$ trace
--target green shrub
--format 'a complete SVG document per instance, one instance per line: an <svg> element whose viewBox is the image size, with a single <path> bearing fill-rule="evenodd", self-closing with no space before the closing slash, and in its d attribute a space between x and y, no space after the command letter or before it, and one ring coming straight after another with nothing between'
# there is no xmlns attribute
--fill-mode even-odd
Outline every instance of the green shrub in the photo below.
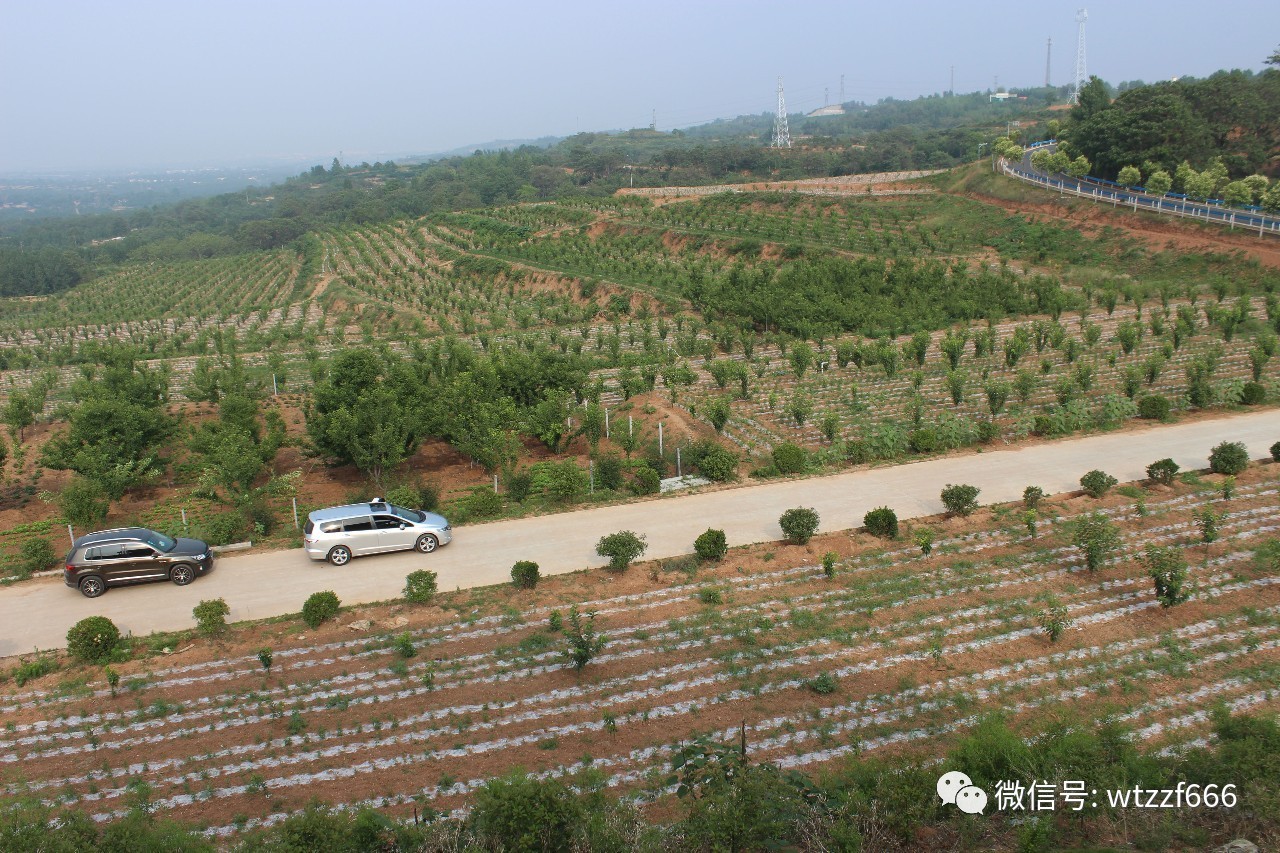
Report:
<svg viewBox="0 0 1280 853"><path fill-rule="evenodd" d="M568 627L564 631L567 642L567 648L563 653L566 659L573 664L576 671L581 671L587 663L602 651L607 641L606 637L597 633L594 623L596 615L594 611L588 613L584 622L576 604L570 606Z"/></svg>
<svg viewBox="0 0 1280 853"><path fill-rule="evenodd" d="M612 571L620 572L625 570L633 561L641 556L647 548L645 537L628 530L624 530L616 533L604 536L598 541L596 551L598 555L609 558L608 568Z"/></svg>
<svg viewBox="0 0 1280 853"><path fill-rule="evenodd" d="M1000 436L1000 429L998 424L992 420L979 420L977 427L977 435L979 443L988 444Z"/></svg>
<svg viewBox="0 0 1280 853"><path fill-rule="evenodd" d="M706 561L720 561L727 552L727 539L723 530L709 528L694 540L694 550L699 559Z"/></svg>
<svg viewBox="0 0 1280 853"><path fill-rule="evenodd" d="M476 792L469 819L470 827L485 849L517 851L557 851L575 849L571 842L578 837L587 819L583 800L563 782L554 779L542 780L531 778L521 773L513 773L505 777L490 780Z"/></svg>
<svg viewBox="0 0 1280 853"><path fill-rule="evenodd" d="M1154 582L1156 596L1162 607L1169 608L1188 600L1190 594L1183 589L1188 573L1187 563L1181 550L1175 546L1159 547L1148 545L1144 552L1143 559L1149 575Z"/></svg>
<svg viewBox="0 0 1280 853"><path fill-rule="evenodd" d="M618 456L610 454L601 456L594 460L594 473L597 487L604 490L617 491L623 488L624 482L624 469L623 460Z"/></svg>
<svg viewBox="0 0 1280 853"><path fill-rule="evenodd" d="M1095 469L1088 472L1080 478L1080 483L1085 492L1091 497L1100 498L1118 483L1117 479L1100 470Z"/></svg>
<svg viewBox="0 0 1280 853"><path fill-rule="evenodd" d="M507 480L507 495L511 501L519 503L527 499L532 489L532 475L526 470L521 470L512 473Z"/></svg>
<svg viewBox="0 0 1280 853"><path fill-rule="evenodd" d="M968 516L978 508L977 498L980 491L977 487L965 484L948 484L941 492L941 501L948 512L955 515Z"/></svg>
<svg viewBox="0 0 1280 853"><path fill-rule="evenodd" d="M1243 443L1237 442L1222 442L1213 448L1209 457L1210 469L1215 473L1233 475L1240 474L1247 468L1249 461L1248 451Z"/></svg>
<svg viewBox="0 0 1280 853"><path fill-rule="evenodd" d="M647 465L643 465L635 471L633 490L639 495L659 494L661 487L660 476L658 472Z"/></svg>
<svg viewBox="0 0 1280 853"><path fill-rule="evenodd" d="M511 573L512 583L515 587L525 589L532 589L536 587L540 579L539 565L532 561L522 560L517 562L512 566Z"/></svg>
<svg viewBox="0 0 1280 853"><path fill-rule="evenodd" d="M32 660L21 659L18 665L8 673L18 687L22 687L29 681L37 679L45 675L58 670L59 666L57 659L51 655L43 654L39 654Z"/></svg>
<svg viewBox="0 0 1280 853"><path fill-rule="evenodd" d="M836 565L839 558L836 552L829 551L823 554L822 561L822 567L824 575L828 578L834 578L836 574Z"/></svg>
<svg viewBox="0 0 1280 853"><path fill-rule="evenodd" d="M1163 421L1169 418L1171 410L1171 404L1167 397L1157 394L1143 396L1138 402L1138 414L1140 418Z"/></svg>
<svg viewBox="0 0 1280 853"><path fill-rule="evenodd" d="M57 495L57 506L67 522L77 527L98 528L106 517L110 507L110 500L102 486L95 480L77 474Z"/></svg>
<svg viewBox="0 0 1280 853"><path fill-rule="evenodd" d="M438 507L439 499L439 491L435 486L419 482L398 485L388 490L385 495L386 501L406 508L433 511Z"/></svg>
<svg viewBox="0 0 1280 853"><path fill-rule="evenodd" d="M699 590L697 595L700 602L709 605L718 605L723 603L723 595L721 589L708 587Z"/></svg>
<svg viewBox="0 0 1280 853"><path fill-rule="evenodd" d="M226 617L230 612L230 608L223 598L208 600L203 600L192 610L199 632L207 636L213 636L223 633L227 628Z"/></svg>
<svg viewBox="0 0 1280 853"><path fill-rule="evenodd" d="M739 458L737 454L723 447L716 447L703 454L697 465L700 472L710 480L718 482L726 482L736 478Z"/></svg>
<svg viewBox="0 0 1280 853"><path fill-rule="evenodd" d="M1087 569L1095 572L1106 559L1120 544L1120 535L1118 530L1103 513L1098 512L1080 517L1075 521L1073 532L1073 544L1082 551Z"/></svg>
<svg viewBox="0 0 1280 853"><path fill-rule="evenodd" d="M120 631L109 618L101 616L93 616L80 620L67 631L67 647L70 654L82 662L95 664L108 662L121 640Z"/></svg>
<svg viewBox="0 0 1280 853"><path fill-rule="evenodd" d="M1280 462L1280 442L1277 442L1270 446L1269 451L1272 460L1276 462Z"/></svg>
<svg viewBox="0 0 1280 853"><path fill-rule="evenodd" d="M1252 381L1244 384L1241 389L1240 398L1240 402L1245 405L1257 405L1265 402L1266 396L1266 389L1261 383Z"/></svg>
<svg viewBox="0 0 1280 853"><path fill-rule="evenodd" d="M1034 510L1038 508L1040 502L1045 496L1044 490L1037 486L1029 486L1024 489L1022 500L1025 508L1030 510Z"/></svg>
<svg viewBox="0 0 1280 853"><path fill-rule="evenodd" d="M393 646L403 659L408 659L417 656L417 649L410 633L406 632L398 636L394 641Z"/></svg>
<svg viewBox="0 0 1280 853"><path fill-rule="evenodd" d="M242 541L247 537L249 529L249 524L246 518L240 512L232 511L227 511L205 518L199 527L200 538L204 539L208 544L217 546Z"/></svg>
<svg viewBox="0 0 1280 853"><path fill-rule="evenodd" d="M305 623L313 629L336 616L340 609L340 602L336 594L331 591L321 591L312 594L305 602L302 611L302 617Z"/></svg>
<svg viewBox="0 0 1280 853"><path fill-rule="evenodd" d="M59 561L59 557L52 544L46 539L37 537L26 540L20 547L18 557L18 563L24 573L33 573L48 569Z"/></svg>
<svg viewBox="0 0 1280 853"><path fill-rule="evenodd" d="M864 526L870 534L878 537L892 540L897 538L899 534L898 519L894 510L885 505L867 512L864 516Z"/></svg>
<svg viewBox="0 0 1280 853"><path fill-rule="evenodd" d="M1146 474L1151 481L1158 484L1167 486L1172 484L1180 469L1179 465L1170 458L1166 458L1155 461L1146 467Z"/></svg>
<svg viewBox="0 0 1280 853"><path fill-rule="evenodd" d="M936 452L940 446L940 440L937 433L934 429L925 427L912 431L908 436L908 441L913 451L926 454Z"/></svg>
<svg viewBox="0 0 1280 853"><path fill-rule="evenodd" d="M835 692L838 688L838 682L830 673L822 672L812 679L806 682L806 686L812 691L820 695L828 695Z"/></svg>
<svg viewBox="0 0 1280 853"><path fill-rule="evenodd" d="M791 442L785 442L773 448L772 457L775 468L782 474L794 474L803 472L806 466L806 459L807 455L804 449Z"/></svg>
<svg viewBox="0 0 1280 853"><path fill-rule="evenodd" d="M256 656L264 670L269 672L273 663L273 650L269 647L263 647L257 651Z"/></svg>
<svg viewBox="0 0 1280 853"><path fill-rule="evenodd" d="M436 573L428 570L418 570L406 575L406 584L403 594L404 598L411 603L420 604L426 604L431 602L438 590Z"/></svg>
<svg viewBox="0 0 1280 853"><path fill-rule="evenodd" d="M816 532L819 525L819 515L814 509L801 507L787 510L780 516L779 523L786 539L795 544L806 544Z"/></svg>
<svg viewBox="0 0 1280 853"><path fill-rule="evenodd" d="M469 517L482 519L497 517L502 511L502 497L489 486L479 486L472 489L470 493L463 500L465 511Z"/></svg>

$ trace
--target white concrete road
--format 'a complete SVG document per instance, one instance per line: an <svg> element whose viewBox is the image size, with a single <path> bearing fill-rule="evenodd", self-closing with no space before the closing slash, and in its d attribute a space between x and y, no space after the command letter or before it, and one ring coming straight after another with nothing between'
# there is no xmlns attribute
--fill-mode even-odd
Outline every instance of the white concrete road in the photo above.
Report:
<svg viewBox="0 0 1280 853"><path fill-rule="evenodd" d="M800 506L814 507L820 515L822 532L859 527L866 511L887 504L903 519L941 512L940 491L947 484L969 483L981 488L980 502L986 504L1017 500L1027 485L1038 485L1050 494L1078 489L1080 475L1097 467L1124 481L1144 478L1147 463L1170 456L1185 469L1206 467L1209 450L1220 441L1243 441L1254 459L1267 457L1269 447L1280 438L1280 410L1266 410L1186 423L1049 442L1017 449L997 450L806 479L752 485L553 515L460 527L452 543L429 556L410 552L359 558L341 569L309 560L300 549L220 558L214 571L184 589L165 583L113 589L94 601L65 586L60 577L23 583L0 591L0 657L64 646L67 628L88 615L104 615L135 635L193 627L192 607L202 599L224 598L230 606L230 620L256 619L297 612L310 593L330 588L346 606L400 597L407 573L425 567L438 573L441 590L506 583L514 561L535 560L546 575L604 565L593 549L600 536L627 528L648 537L647 560L691 553L693 540L709 526L723 529L731 546L782 538L777 519L785 509Z"/></svg>

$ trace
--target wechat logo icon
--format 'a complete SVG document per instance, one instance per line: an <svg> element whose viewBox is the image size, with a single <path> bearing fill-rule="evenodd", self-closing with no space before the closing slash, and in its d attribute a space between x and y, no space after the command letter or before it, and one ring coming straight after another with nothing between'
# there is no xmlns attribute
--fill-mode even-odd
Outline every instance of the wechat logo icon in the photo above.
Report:
<svg viewBox="0 0 1280 853"><path fill-rule="evenodd" d="M948 771L939 778L936 787L937 794L944 804L953 804L966 814L981 814L986 807L988 799L985 791L974 785L967 775L958 771Z"/></svg>

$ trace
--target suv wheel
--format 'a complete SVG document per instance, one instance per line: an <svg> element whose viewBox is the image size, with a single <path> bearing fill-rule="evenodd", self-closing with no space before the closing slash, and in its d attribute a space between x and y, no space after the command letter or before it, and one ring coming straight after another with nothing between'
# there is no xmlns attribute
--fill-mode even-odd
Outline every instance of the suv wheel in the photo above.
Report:
<svg viewBox="0 0 1280 853"><path fill-rule="evenodd" d="M101 578L91 576L83 579L79 585L80 590L85 597L90 598L95 598L103 594L105 590L105 584Z"/></svg>
<svg viewBox="0 0 1280 853"><path fill-rule="evenodd" d="M330 563L336 566L342 566L348 563L351 559L352 555L350 549L342 545L334 547L328 554L328 559Z"/></svg>
<svg viewBox="0 0 1280 853"><path fill-rule="evenodd" d="M182 586L189 584L194 579L195 573L191 566L184 564L178 564L173 567L170 574L170 578L175 585Z"/></svg>
<svg viewBox="0 0 1280 853"><path fill-rule="evenodd" d="M429 534L423 534L418 539L415 546L417 551L424 553L430 553L436 550L438 543L436 538Z"/></svg>

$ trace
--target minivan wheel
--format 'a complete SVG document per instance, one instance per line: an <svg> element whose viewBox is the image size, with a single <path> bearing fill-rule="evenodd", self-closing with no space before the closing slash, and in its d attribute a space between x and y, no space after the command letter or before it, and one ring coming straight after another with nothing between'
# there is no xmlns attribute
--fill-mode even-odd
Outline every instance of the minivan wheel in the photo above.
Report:
<svg viewBox="0 0 1280 853"><path fill-rule="evenodd" d="M173 567L171 571L170 578L175 585L182 586L189 584L193 580L195 575L194 570L188 565L184 564L180 564Z"/></svg>
<svg viewBox="0 0 1280 853"><path fill-rule="evenodd" d="M417 550L422 553L430 553L437 549L438 543L436 538L430 534L423 534L418 539L415 546Z"/></svg>
<svg viewBox="0 0 1280 853"><path fill-rule="evenodd" d="M348 563L352 558L351 551L345 546L340 545L335 547L328 553L328 559L330 563L336 566L342 566Z"/></svg>
<svg viewBox="0 0 1280 853"><path fill-rule="evenodd" d="M105 590L105 584L100 578L94 577L86 577L80 583L79 588L83 595L88 598L95 598L103 594Z"/></svg>

